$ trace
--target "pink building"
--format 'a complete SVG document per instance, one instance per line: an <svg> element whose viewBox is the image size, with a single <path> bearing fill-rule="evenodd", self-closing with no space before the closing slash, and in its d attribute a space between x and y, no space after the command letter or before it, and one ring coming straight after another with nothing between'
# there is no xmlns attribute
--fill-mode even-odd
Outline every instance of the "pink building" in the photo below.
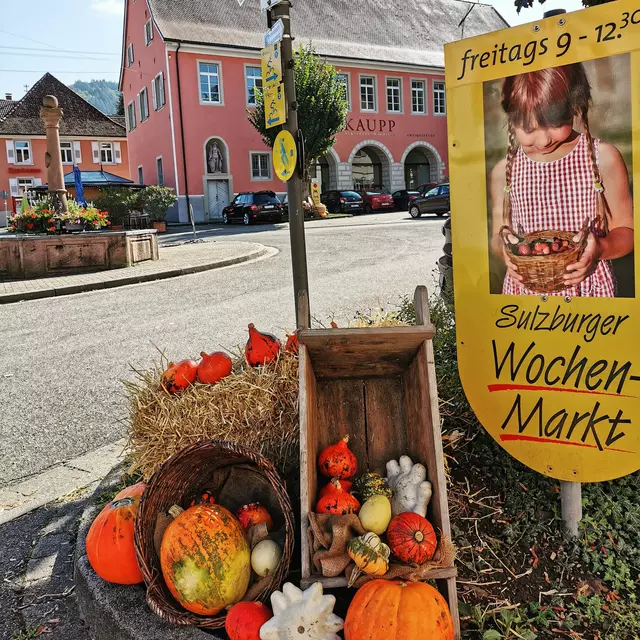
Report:
<svg viewBox="0 0 640 640"><path fill-rule="evenodd" d="M261 86L259 53L266 30L266 16L259 11L259 0L246 0L242 6L235 0L126 0L121 88L124 94L132 177L145 184L160 183L175 188L180 199L168 219L186 222L189 203L198 222L217 218L234 193L264 189L284 192L287 186L273 176L271 152L247 120L246 111L252 105L254 87ZM443 43L508 26L492 7L459 0L408 0L398 3L382 0L327 0L323 2L297 2L292 9L292 25L297 45L311 42L318 53L335 65L345 84L350 106L347 128L337 136L336 144L315 168L323 190L381 184L393 191L428 182L438 182L448 177Z"/></svg>

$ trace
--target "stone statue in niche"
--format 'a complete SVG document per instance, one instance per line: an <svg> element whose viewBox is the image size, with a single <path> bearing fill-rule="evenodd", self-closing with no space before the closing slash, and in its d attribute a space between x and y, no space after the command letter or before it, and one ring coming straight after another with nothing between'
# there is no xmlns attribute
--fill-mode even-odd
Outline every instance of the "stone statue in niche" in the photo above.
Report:
<svg viewBox="0 0 640 640"><path fill-rule="evenodd" d="M207 154L208 169L209 173L224 173L224 158L216 140L212 140L209 144L208 156Z"/></svg>

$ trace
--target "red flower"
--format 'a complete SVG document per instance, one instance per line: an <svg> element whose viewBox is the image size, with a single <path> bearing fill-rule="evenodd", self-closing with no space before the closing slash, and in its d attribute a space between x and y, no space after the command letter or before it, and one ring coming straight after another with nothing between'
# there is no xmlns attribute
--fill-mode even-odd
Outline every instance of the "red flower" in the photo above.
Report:
<svg viewBox="0 0 640 640"><path fill-rule="evenodd" d="M34 228L34 224L30 223L29 223L26 225L28 229L30 229Z"/></svg>
<svg viewBox="0 0 640 640"><path fill-rule="evenodd" d="M110 220L109 222L107 219L106 224L110 226L111 225Z"/></svg>
<svg viewBox="0 0 640 640"><path fill-rule="evenodd" d="M36 214L35 213L31 213L31 218L36 218Z"/></svg>
<svg viewBox="0 0 640 640"><path fill-rule="evenodd" d="M53 224L54 221L51 219L50 218L47 222L50 224Z"/></svg>
<svg viewBox="0 0 640 640"><path fill-rule="evenodd" d="M49 227L48 230L50 232L55 232L56 230L56 228L54 227Z"/></svg>

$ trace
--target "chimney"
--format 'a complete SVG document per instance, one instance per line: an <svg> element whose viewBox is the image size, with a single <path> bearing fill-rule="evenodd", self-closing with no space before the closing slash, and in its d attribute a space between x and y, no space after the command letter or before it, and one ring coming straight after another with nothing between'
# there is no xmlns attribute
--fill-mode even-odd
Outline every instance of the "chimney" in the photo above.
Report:
<svg viewBox="0 0 640 640"><path fill-rule="evenodd" d="M8 101L12 101L12 93L6 93L5 95L5 99Z"/></svg>

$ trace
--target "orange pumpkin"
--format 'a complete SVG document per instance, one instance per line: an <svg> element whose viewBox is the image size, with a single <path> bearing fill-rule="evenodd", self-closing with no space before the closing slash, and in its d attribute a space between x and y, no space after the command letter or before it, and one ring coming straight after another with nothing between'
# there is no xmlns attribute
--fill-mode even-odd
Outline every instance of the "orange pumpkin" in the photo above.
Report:
<svg viewBox="0 0 640 640"><path fill-rule="evenodd" d="M332 492L333 486L331 482L322 487L319 491L317 496L318 500L319 500ZM352 486L352 482L345 480L341 480L340 483L342 490L346 492L351 493Z"/></svg>
<svg viewBox="0 0 640 640"><path fill-rule="evenodd" d="M202 360L197 367L197 380L202 383L207 384L215 384L231 373L233 364L231 358L226 354L222 352L216 352L209 354L201 353Z"/></svg>
<svg viewBox="0 0 640 640"><path fill-rule="evenodd" d="M424 582L405 582L393 580L373 580L364 584L356 593L349 607L345 621L344 630L345 640L454 640L454 626L448 606L444 598L435 588Z"/></svg>
<svg viewBox="0 0 640 640"><path fill-rule="evenodd" d="M198 364L192 360L184 360L177 363L170 363L168 367L163 373L161 379L162 386L170 393L176 393L185 389L190 385L194 383L196 379Z"/></svg>
<svg viewBox="0 0 640 640"><path fill-rule="evenodd" d="M259 332L252 323L248 327L249 333L249 337L245 347L245 356L249 365L253 367L270 363L278 357L281 347L281 343L276 337L271 334Z"/></svg>
<svg viewBox="0 0 640 640"><path fill-rule="evenodd" d="M272 618L272 612L267 606L259 602L240 602L232 607L227 614L225 621L225 630L230 640L260 640L260 629L265 622Z"/></svg>
<svg viewBox="0 0 640 640"><path fill-rule="evenodd" d="M244 505L236 511L236 515L245 530L257 524L265 523L269 532L273 527L273 520L268 510L263 506L258 503L254 503L250 504Z"/></svg>
<svg viewBox="0 0 640 640"><path fill-rule="evenodd" d="M351 478L357 473L357 461L356 457L351 451L348 446L349 436L347 435L337 443L326 447L320 454L318 458L318 467L321 473L330 478L337 477L341 480Z"/></svg>
<svg viewBox="0 0 640 640"><path fill-rule="evenodd" d="M404 512L395 516L391 521L387 529L387 538L391 552L395 557L405 563L422 565L433 558L437 547L437 538L433 527L429 521L419 514L411 512Z"/></svg>
<svg viewBox="0 0 640 640"><path fill-rule="evenodd" d="M86 551L89 562L94 570L103 580L118 584L136 584L142 582L143 578L136 559L134 544L134 523L139 502L146 485L141 482L120 491L102 510L90 527L86 541Z"/></svg>
<svg viewBox="0 0 640 640"><path fill-rule="evenodd" d="M324 496L319 499L316 506L316 513L328 513L340 515L357 514L361 506L358 500L352 495L343 489L341 483L337 478L333 478L327 487Z"/></svg>
<svg viewBox="0 0 640 640"><path fill-rule="evenodd" d="M226 509L219 505L202 505L193 506L178 515L167 527L162 540L160 553L161 569L168 588L173 596L185 609L200 615L213 616L226 607L239 602L245 595L251 575L250 551L244 530L238 520Z"/></svg>
<svg viewBox="0 0 640 640"><path fill-rule="evenodd" d="M215 497L208 491L204 491L199 497L195 498L191 501L190 506L193 506L201 504L215 504L216 502Z"/></svg>
<svg viewBox="0 0 640 640"><path fill-rule="evenodd" d="M293 334L289 335L285 347L285 351L290 354L297 355L299 354L299 344L298 333L296 330Z"/></svg>

